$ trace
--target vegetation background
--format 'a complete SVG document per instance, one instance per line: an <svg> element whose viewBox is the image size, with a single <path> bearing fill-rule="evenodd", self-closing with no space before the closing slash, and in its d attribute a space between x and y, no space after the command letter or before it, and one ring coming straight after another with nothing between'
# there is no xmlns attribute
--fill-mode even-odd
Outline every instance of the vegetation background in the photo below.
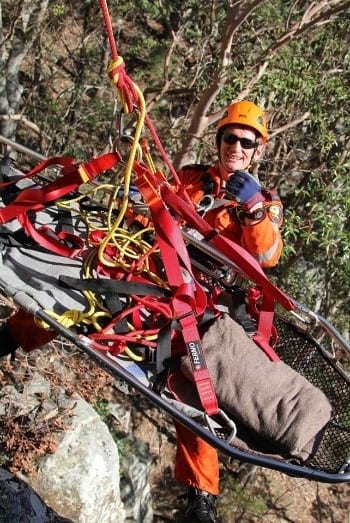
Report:
<svg viewBox="0 0 350 523"><path fill-rule="evenodd" d="M119 55L123 58L127 73L143 92L151 119L166 150L176 166L191 162L209 162L215 157L215 124L224 106L237 98L246 97L263 106L269 116L270 138L264 159L257 167L262 183L278 189L285 208L283 234L285 245L282 261L269 275L294 298L329 319L348 340L350 335L349 315L350 189L348 174L350 163L350 0L296 0L292 2L281 0L210 0L200 3L196 0L109 0L108 5ZM109 150L117 140L120 123L126 133L133 127L132 115L120 115L120 105L117 94L106 73L110 60L110 51L98 0L36 0L30 1L0 0L0 134L21 143L45 156L72 155L79 161ZM35 159L18 154L19 165L27 169L36 163Z"/></svg>

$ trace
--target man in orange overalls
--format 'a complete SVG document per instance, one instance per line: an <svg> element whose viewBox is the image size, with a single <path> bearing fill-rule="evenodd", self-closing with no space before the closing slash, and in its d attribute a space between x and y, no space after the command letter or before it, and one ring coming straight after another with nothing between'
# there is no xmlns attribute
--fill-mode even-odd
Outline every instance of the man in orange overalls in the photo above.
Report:
<svg viewBox="0 0 350 523"><path fill-rule="evenodd" d="M179 177L191 199L202 208L206 206L202 202L214 202L203 215L210 225L227 237L245 248L251 255L255 257L263 268L273 267L278 262L282 248L280 229L282 222L282 206L278 197L274 192L262 189L259 182L248 171L250 165L261 157L267 140L267 129L263 112L259 107L250 101L244 100L229 105L217 127L216 141L218 152L218 162L208 168L198 165L184 167L179 173ZM219 467L217 451L211 446L179 423L175 423L177 435L177 451L175 469L175 478L181 484L187 487L188 504L186 514L189 522L216 522L215 502L219 491Z"/></svg>

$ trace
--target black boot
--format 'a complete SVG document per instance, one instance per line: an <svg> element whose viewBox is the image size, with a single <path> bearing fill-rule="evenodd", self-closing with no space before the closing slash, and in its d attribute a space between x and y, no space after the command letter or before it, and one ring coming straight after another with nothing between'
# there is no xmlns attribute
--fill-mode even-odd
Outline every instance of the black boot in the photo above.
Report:
<svg viewBox="0 0 350 523"><path fill-rule="evenodd" d="M0 328L0 357L3 357L7 355L11 354L11 359L14 359L15 352L19 345L13 338L10 331L8 324L4 323Z"/></svg>
<svg viewBox="0 0 350 523"><path fill-rule="evenodd" d="M195 523L215 523L217 520L217 513L215 505L216 503L216 496L204 491L193 488L188 488L187 494L188 504L186 510L186 517L188 522Z"/></svg>

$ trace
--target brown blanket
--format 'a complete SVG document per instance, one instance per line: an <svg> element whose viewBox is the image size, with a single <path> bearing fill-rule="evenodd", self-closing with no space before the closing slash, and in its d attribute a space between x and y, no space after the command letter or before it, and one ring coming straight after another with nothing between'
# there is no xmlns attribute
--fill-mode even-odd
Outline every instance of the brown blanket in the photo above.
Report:
<svg viewBox="0 0 350 523"><path fill-rule="evenodd" d="M316 449L324 428L331 416L331 406L324 394L283 362L272 362L254 342L248 338L241 326L225 313L214 321L202 337L203 348L220 406L225 412L261 437L278 445L282 451L291 457L306 460ZM188 357L183 358L181 370L191 380L192 374Z"/></svg>

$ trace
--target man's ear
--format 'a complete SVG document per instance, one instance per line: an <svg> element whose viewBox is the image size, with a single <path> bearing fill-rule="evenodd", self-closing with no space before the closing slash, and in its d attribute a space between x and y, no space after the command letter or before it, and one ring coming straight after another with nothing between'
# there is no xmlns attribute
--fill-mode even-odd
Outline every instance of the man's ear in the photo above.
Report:
<svg viewBox="0 0 350 523"><path fill-rule="evenodd" d="M265 144L261 142L255 150L254 159L259 159L262 155L264 151L265 147Z"/></svg>

